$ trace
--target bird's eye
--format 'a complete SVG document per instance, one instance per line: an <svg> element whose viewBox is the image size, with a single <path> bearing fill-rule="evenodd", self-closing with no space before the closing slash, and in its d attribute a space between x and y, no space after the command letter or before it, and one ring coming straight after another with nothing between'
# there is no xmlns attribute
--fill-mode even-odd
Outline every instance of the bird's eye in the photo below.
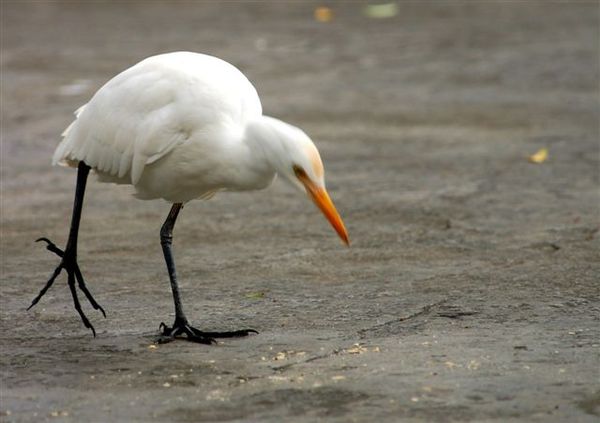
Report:
<svg viewBox="0 0 600 423"><path fill-rule="evenodd" d="M307 175L303 168L298 165L293 165L293 169L296 176L296 177L301 178L306 178L307 176Z"/></svg>

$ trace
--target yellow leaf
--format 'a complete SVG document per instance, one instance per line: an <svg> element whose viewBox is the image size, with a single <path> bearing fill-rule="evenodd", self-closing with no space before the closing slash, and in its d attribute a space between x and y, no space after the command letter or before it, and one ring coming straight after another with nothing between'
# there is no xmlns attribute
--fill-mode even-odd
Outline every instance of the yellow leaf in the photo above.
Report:
<svg viewBox="0 0 600 423"><path fill-rule="evenodd" d="M548 156L548 149L546 148L542 148L528 158L529 162L538 164L542 163L547 160Z"/></svg>
<svg viewBox="0 0 600 423"><path fill-rule="evenodd" d="M347 349L346 352L350 354L361 354L369 350L360 344L354 344L352 348Z"/></svg>
<svg viewBox="0 0 600 423"><path fill-rule="evenodd" d="M333 17L333 14L332 9L322 6L321 7L317 7L314 12L314 17L317 21L326 23L331 21Z"/></svg>
<svg viewBox="0 0 600 423"><path fill-rule="evenodd" d="M381 4L374 4L366 6L364 10L365 15L370 18L377 19L381 19L395 17L398 13L398 5L394 2L389 3Z"/></svg>

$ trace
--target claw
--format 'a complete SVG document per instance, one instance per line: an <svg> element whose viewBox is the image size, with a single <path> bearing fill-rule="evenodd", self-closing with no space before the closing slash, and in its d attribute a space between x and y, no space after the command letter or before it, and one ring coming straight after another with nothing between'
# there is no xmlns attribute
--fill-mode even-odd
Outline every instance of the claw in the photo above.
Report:
<svg viewBox="0 0 600 423"><path fill-rule="evenodd" d="M56 254L60 257L64 257L64 251L58 247L51 241L48 238L44 237L40 237L42 238L38 238L35 242L45 241L47 244L46 248L50 251Z"/></svg>
<svg viewBox="0 0 600 423"><path fill-rule="evenodd" d="M208 337L213 338L225 338L246 337L251 333L258 334L259 332L253 329L249 329L239 330L227 332L206 332L200 331L194 328L190 328L194 331L199 335Z"/></svg>
<svg viewBox="0 0 600 423"><path fill-rule="evenodd" d="M176 319L173 327L168 327L163 321L159 326L159 330L161 330L161 338L159 339L159 343L164 343L172 341L181 334L185 333L186 337L185 339L189 341L209 345L216 344L215 339L198 334L198 330L190 326L186 322L182 322Z"/></svg>
<svg viewBox="0 0 600 423"><path fill-rule="evenodd" d="M88 290L78 265L76 265L75 270L75 276L77 280L79 287L95 310L100 310L106 319L106 314L104 310L95 300L92 295Z"/></svg>
<svg viewBox="0 0 600 423"><path fill-rule="evenodd" d="M75 277L73 272L68 272L68 283L74 302L74 306L81 318L84 324L87 328L91 329L94 337L96 337L96 333L94 328L81 308L77 293L75 286Z"/></svg>
<svg viewBox="0 0 600 423"><path fill-rule="evenodd" d="M173 327L168 327L163 321L159 326L162 338L159 339L159 343L164 343L169 342L179 335L185 333L187 341L205 344L216 344L217 342L215 338L223 338L244 337L252 333L258 334L258 331L251 329L240 330L228 332L205 332L197 329L188 324L185 320L176 318Z"/></svg>
<svg viewBox="0 0 600 423"><path fill-rule="evenodd" d="M31 304L27 309L28 310L29 310L39 302L39 301L47 291L52 285L54 282L56 278L60 273L62 270L62 265L59 265L55 270L53 274L39 293L34 299Z"/></svg>
<svg viewBox="0 0 600 423"><path fill-rule="evenodd" d="M28 310L35 306L53 284L56 279L64 268L68 276L68 283L73 299L75 308L80 316L86 328L90 328L95 338L96 334L94 327L82 310L76 290L75 281L77 281L77 285L84 294L94 309L99 310L106 319L106 314L103 308L96 302L86 285L81 272L73 254L67 254L46 237L40 237L35 242L45 241L47 249L62 258L61 263L57 266L52 275L46 284L35 298L27 309Z"/></svg>

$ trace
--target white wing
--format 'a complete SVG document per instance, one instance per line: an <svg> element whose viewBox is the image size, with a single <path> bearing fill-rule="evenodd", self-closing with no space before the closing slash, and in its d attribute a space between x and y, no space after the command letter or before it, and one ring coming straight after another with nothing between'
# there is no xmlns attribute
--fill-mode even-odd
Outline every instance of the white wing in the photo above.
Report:
<svg viewBox="0 0 600 423"><path fill-rule="evenodd" d="M162 158L193 135L203 132L208 132L219 126L244 125L250 119L262 114L261 104L254 87L238 69L226 62L211 56L186 52L178 52L151 57L126 70L112 79L101 88L88 103L76 112L76 119L63 133L64 138L54 153L53 163L72 165L82 160L100 173L127 179L135 185L141 177L145 166Z"/></svg>

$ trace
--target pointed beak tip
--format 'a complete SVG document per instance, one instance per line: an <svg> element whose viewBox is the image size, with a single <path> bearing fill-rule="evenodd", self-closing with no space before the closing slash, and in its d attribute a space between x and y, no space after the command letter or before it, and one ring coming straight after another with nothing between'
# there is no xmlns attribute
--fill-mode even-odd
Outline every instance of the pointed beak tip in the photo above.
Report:
<svg viewBox="0 0 600 423"><path fill-rule="evenodd" d="M334 228L334 229L343 243L346 247L350 247L350 240L346 229L341 218L338 214L336 210L336 216L332 219L328 215L328 219Z"/></svg>
<svg viewBox="0 0 600 423"><path fill-rule="evenodd" d="M348 234L345 229L344 227L343 230L339 231L338 234L343 243L346 247L350 247L350 240Z"/></svg>
<svg viewBox="0 0 600 423"><path fill-rule="evenodd" d="M305 175L297 176L306 189L307 194L311 197L313 201L325 216L339 236L344 244L348 247L350 246L350 241L346 229L342 220L326 190L322 187L318 187Z"/></svg>

